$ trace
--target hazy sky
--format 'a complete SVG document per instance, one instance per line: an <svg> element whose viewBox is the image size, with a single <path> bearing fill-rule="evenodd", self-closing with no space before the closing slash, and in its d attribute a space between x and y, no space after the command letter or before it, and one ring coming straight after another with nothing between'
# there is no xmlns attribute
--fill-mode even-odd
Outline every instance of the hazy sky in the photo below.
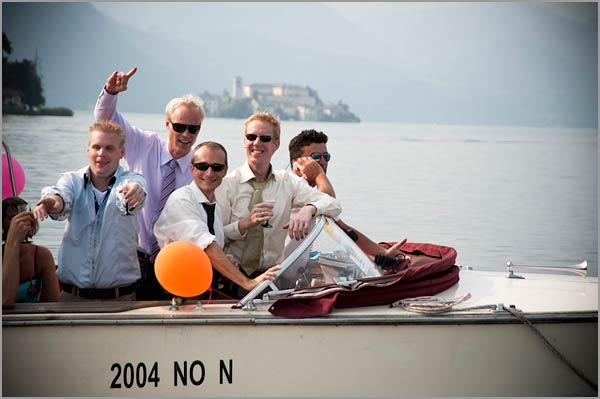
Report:
<svg viewBox="0 0 600 399"><path fill-rule="evenodd" d="M32 57L37 50L44 68L46 97L53 106L62 105L88 108L95 98L90 93L112 68L125 69L139 63L138 84L155 86L153 91L131 93L122 104L125 110L159 112L165 97L191 93L230 91L234 76L241 76L244 83L287 83L313 87L325 102L343 101L363 120L384 122L562 126L597 126L598 39L596 3L492 2L395 3L267 3L228 2L142 3L100 2L91 5L118 23L109 22L83 8L63 4L36 14L44 3L31 3L30 9L12 10L21 19L17 19L4 11L8 3L3 3L3 22L14 45L16 57ZM69 69L80 82L65 78Z"/></svg>
<svg viewBox="0 0 600 399"><path fill-rule="evenodd" d="M514 111L515 121L528 119L527 115L515 116L527 107L548 124L561 124L559 113L574 113L557 102L589 104L598 94L589 86L597 86L597 37L595 41L596 52L590 50L590 38L581 28L590 23L597 23L597 9L594 3L573 4L530 2L525 4L505 2L497 3L456 2L428 3L396 3L337 2L324 4L358 33L344 40L334 36L336 26L344 26L336 19L330 17L330 23L321 21L307 13L301 13L299 5L274 3L271 8L292 10L283 17L294 18L293 12L306 26L307 43L330 54L332 67L343 69L332 56L364 63L367 71L372 67L373 86L382 85L376 77L397 76L396 89L389 79L389 89L367 99L356 100L348 90L332 91L327 84L317 83L317 89L330 100L344 99L360 115L368 119L381 118L369 104L383 100L389 104L378 104L377 108L390 117L396 108L407 109L407 117L432 118L431 110L423 111L428 105L442 109L447 106L440 98L453 97L447 113L455 115L466 112L485 101L510 113L510 105L523 101ZM132 18L130 13L137 13L140 7L115 3L96 3L97 9L144 31L164 30L186 41L187 29L170 29L168 22L177 12L176 6L162 3L148 3L143 6L143 17ZM183 24L193 23L195 17L199 26L205 23L202 17L206 7L199 7L199 13L178 19ZM280 25L274 20L272 34L273 39L286 38L285 21ZM395 90L404 92L408 98L391 107L388 99ZM231 15L223 16L224 26L242 6L239 2L231 5ZM322 5L302 4L302 10L314 9L323 15ZM252 28L253 20L249 18L236 23ZM314 85L318 78L308 81L293 81L289 83ZM490 110L489 118L504 118ZM366 72L356 80L370 79L370 75ZM537 103L538 111L525 103ZM439 115L442 120L451 116ZM451 110L462 104L462 109ZM349 31L346 26L338 30ZM274 18L281 18L281 11ZM357 86L353 92L363 89Z"/></svg>

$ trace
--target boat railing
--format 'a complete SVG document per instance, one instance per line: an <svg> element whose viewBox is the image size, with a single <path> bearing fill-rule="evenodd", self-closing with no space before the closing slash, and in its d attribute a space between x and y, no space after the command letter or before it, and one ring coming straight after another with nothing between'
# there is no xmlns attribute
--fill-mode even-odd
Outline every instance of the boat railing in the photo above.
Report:
<svg viewBox="0 0 600 399"><path fill-rule="evenodd" d="M507 278L522 279L526 278L513 272L515 268L538 270L544 270L556 272L564 272L573 273L583 277L587 277L587 259L581 262L573 265L566 265L561 266L555 265L524 265L514 264L510 259L507 263L507 272L508 270Z"/></svg>
<svg viewBox="0 0 600 399"><path fill-rule="evenodd" d="M12 164L10 151L8 147L4 141L2 139L2 145L6 153L7 163L9 173L12 192L13 197L17 195L16 192L16 188L14 178L13 164Z"/></svg>

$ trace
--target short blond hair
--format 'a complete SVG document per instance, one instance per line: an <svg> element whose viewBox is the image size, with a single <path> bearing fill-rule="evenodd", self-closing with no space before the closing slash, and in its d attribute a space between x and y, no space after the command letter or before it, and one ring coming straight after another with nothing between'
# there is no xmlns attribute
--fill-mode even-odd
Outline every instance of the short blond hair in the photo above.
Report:
<svg viewBox="0 0 600 399"><path fill-rule="evenodd" d="M244 131L246 132L248 125L252 122L256 120L257 121L265 122L269 124L273 127L274 135L275 140L279 141L280 137L280 123L279 118L275 115L267 111L261 112L258 111L246 119L244 126Z"/></svg>
<svg viewBox="0 0 600 399"><path fill-rule="evenodd" d="M190 109L197 109L200 115L200 124L204 120L205 114L203 108L203 101L199 97L189 94L182 97L174 98L166 105L165 110L166 115L167 119L171 120L172 115L178 107L184 106Z"/></svg>
<svg viewBox="0 0 600 399"><path fill-rule="evenodd" d="M95 123L89 127L88 132L88 145L90 144L91 138L91 133L94 131L100 131L106 133L111 133L117 135L119 142L120 147L123 147L125 142L125 135L120 125L113 121L107 120L103 120L105 121L100 121Z"/></svg>

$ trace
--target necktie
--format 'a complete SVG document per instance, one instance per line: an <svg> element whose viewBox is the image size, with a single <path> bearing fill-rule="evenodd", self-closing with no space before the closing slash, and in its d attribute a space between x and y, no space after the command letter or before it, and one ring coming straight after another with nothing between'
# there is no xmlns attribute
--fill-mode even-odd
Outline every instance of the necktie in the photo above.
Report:
<svg viewBox="0 0 600 399"><path fill-rule="evenodd" d="M166 163L163 169L163 180L159 205L159 214L163 209L169 196L175 189L175 181L176 173L175 175L176 168L176 160L172 159Z"/></svg>
<svg viewBox="0 0 600 399"><path fill-rule="evenodd" d="M215 205L217 204L211 204L204 202L206 203L201 203L204 208L207 214L207 222L208 228L210 233L214 235L215 234L214 227L214 221Z"/></svg>
<svg viewBox="0 0 600 399"><path fill-rule="evenodd" d="M249 229L244 242L244 248L242 256L241 265L248 276L258 269L260 262L263 246L264 237L263 234L263 228L260 224ZM268 180L264 182L259 182L255 180L250 180L249 183L254 189L249 206L250 211L254 205L263 201L262 194L264 188Z"/></svg>
<svg viewBox="0 0 600 399"><path fill-rule="evenodd" d="M172 159L164 165L161 169L163 177L161 193L159 204L159 211L157 217L158 218L164 207L170 194L175 190L175 179L176 175L175 173L177 164L175 160L176 159ZM158 243L155 238L151 250L150 259L153 263L160 249Z"/></svg>

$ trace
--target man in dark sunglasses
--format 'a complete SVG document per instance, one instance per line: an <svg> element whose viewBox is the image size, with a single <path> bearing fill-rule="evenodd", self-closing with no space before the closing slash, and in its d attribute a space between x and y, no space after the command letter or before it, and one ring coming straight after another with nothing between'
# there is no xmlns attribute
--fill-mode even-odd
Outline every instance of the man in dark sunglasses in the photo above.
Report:
<svg viewBox="0 0 600 399"><path fill-rule="evenodd" d="M328 166L331 156L327 148L328 136L322 132L312 129L310 130L305 130L290 140L288 147L292 172L296 175L304 179L311 187L315 187L320 191L326 193L335 198L335 192L331 183L326 174ZM405 242L401 241L388 249L386 249L374 242L362 233L344 222L338 216L333 218L339 226L347 233L365 253L373 258L377 255L397 256L402 254L399 248Z"/></svg>
<svg viewBox="0 0 600 399"><path fill-rule="evenodd" d="M222 219L220 209L216 206L215 190L221 183L227 172L227 153L224 147L218 143L209 141L202 143L195 147L189 167L194 179L192 183L178 189L170 196L154 227L154 232L161 248L174 241L184 241L191 242L204 249L211 261L213 269L212 295L213 299L233 296L239 299L236 293L229 289L230 281L248 291L265 279L273 280L280 265L273 266L254 278L250 278L243 274L236 265L232 263L222 250L224 243L224 236Z"/></svg>
<svg viewBox="0 0 600 399"><path fill-rule="evenodd" d="M280 144L280 122L276 116L268 112L256 112L245 121L243 140L247 158L245 163L229 174L215 192L223 216L224 232L227 240L224 251L233 257L247 276L251 278L261 274L272 265L278 264L284 259L283 248L286 235L298 241L308 235L311 219L318 214L334 216L340 213L341 207L337 200L304 184L284 170L274 171L270 160ZM301 208L294 218L290 218L291 208Z"/></svg>
<svg viewBox="0 0 600 399"><path fill-rule="evenodd" d="M122 114L117 111L117 94L127 90L129 79L138 71L135 66L129 72L115 71L108 78L98 98L94 112L96 120L113 120L121 126L125 133L127 150L125 159L130 170L143 174L147 181L147 192L146 205L138 217L140 225L138 255L142 277L136 290L138 300L150 300L169 299L156 279L154 272L154 260L160 248L153 232L154 225L171 192L192 182L193 178L189 167L192 156L191 150L197 139L204 116L201 100L197 97L189 95L171 100L166 107L165 125L168 135L168 140L163 139L155 132L139 129L126 120Z"/></svg>

